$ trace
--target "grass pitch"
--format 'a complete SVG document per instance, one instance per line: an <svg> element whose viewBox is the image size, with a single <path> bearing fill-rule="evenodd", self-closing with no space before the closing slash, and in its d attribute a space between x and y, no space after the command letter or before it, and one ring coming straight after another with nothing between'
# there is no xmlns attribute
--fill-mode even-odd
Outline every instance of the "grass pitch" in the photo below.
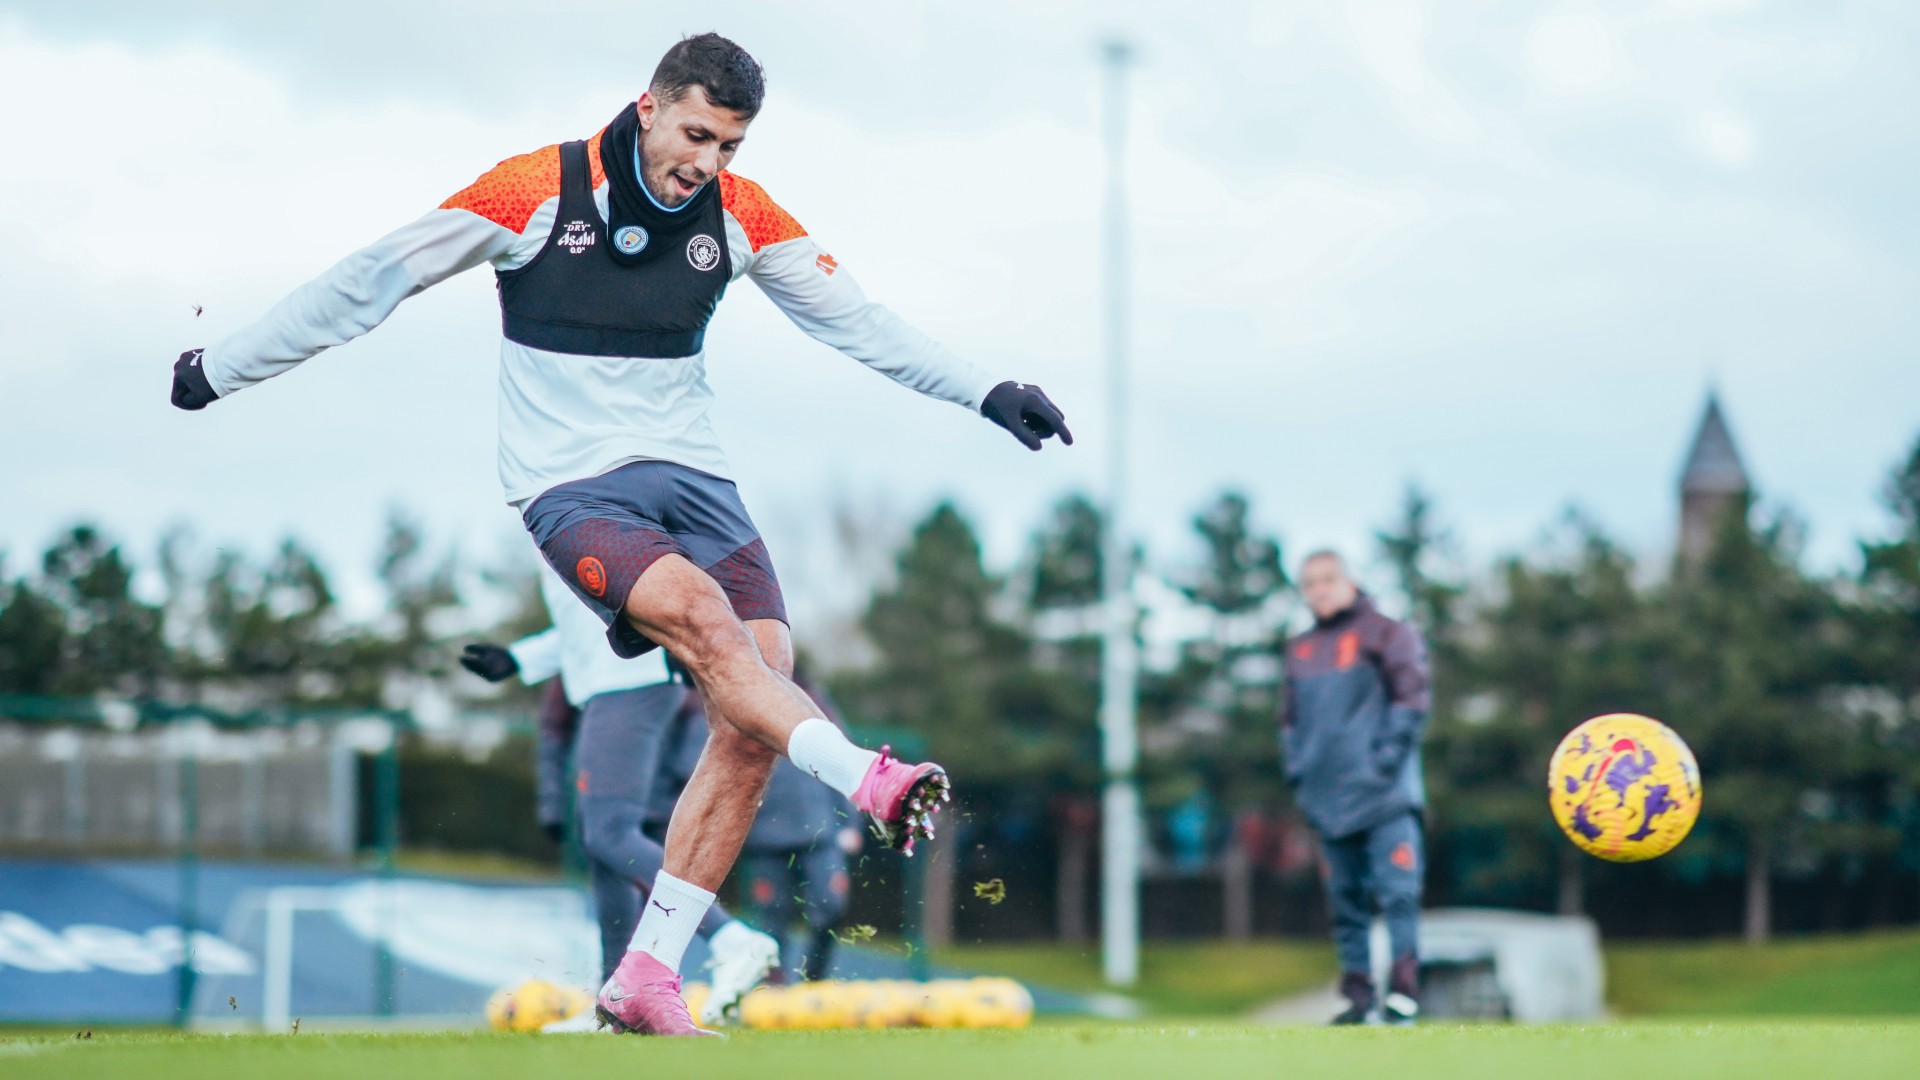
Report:
<svg viewBox="0 0 1920 1080"><path fill-rule="evenodd" d="M219 1036L96 1031L93 1038L0 1035L0 1076L15 1080L87 1077L151 1080L457 1080L508 1078L651 1076L693 1078L911 1077L915 1080L1013 1080L1026 1077L1181 1080L1226 1076L1475 1078L1505 1077L1612 1080L1628 1077L1912 1077L1920 1057L1920 1022L1867 1024L1818 1021L1786 1024L1748 1023L1638 1024L1592 1027L1431 1026L1412 1029L1258 1029L1221 1025L1113 1026L1065 1025L1010 1032L919 1031L746 1034L698 1043L605 1036L458 1034Z"/></svg>
<svg viewBox="0 0 1920 1080"><path fill-rule="evenodd" d="M1631 942L1607 947L1608 1001L1623 1014L1676 1019L1688 1016L1775 1018L1813 1014L1867 1018L1920 1016L1920 931L1885 930L1872 933L1781 938L1760 947L1736 941Z"/></svg>
<svg viewBox="0 0 1920 1080"><path fill-rule="evenodd" d="M1630 941L1606 945L1606 1001L1620 1015L1637 1019L1845 1017L1860 1018L1920 1017L1920 930L1900 929L1860 933L1782 937L1761 946L1734 940ZM1333 983L1338 970L1330 943L1295 939L1263 939L1240 942L1146 942L1142 952L1142 982L1133 995L1153 1018L1235 1017L1262 1003ZM936 960L959 969L1008 975L1036 985L1086 992L1103 989L1096 947L1038 943L950 947L935 954Z"/></svg>

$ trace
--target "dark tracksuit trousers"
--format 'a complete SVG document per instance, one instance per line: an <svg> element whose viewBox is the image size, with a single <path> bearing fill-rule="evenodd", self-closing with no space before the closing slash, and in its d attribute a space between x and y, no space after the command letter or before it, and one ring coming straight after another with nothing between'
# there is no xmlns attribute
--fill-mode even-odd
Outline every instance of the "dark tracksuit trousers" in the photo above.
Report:
<svg viewBox="0 0 1920 1080"><path fill-rule="evenodd" d="M1327 890L1337 952L1342 972L1372 974L1370 926L1377 910L1386 924L1392 958L1418 957L1418 919L1421 901L1424 857L1422 832L1418 815L1409 811L1379 826L1340 838L1321 838L1327 871Z"/></svg>
<svg viewBox="0 0 1920 1080"><path fill-rule="evenodd" d="M833 932L847 909L849 882L847 857L830 834L811 847L787 850L754 850L743 853L740 865L751 906L746 917L753 926L780 936L797 914L807 930L799 957L783 956L783 967L797 971L808 981L824 979L831 964L834 941Z"/></svg>
<svg viewBox="0 0 1920 1080"><path fill-rule="evenodd" d="M752 924L783 941L783 967L809 981L827 976L836 943L832 933L847 910L850 880L846 854L838 842L842 831L862 825L862 818L846 798L783 758L777 763L766 788L762 807L744 843L742 864L747 894L753 905ZM801 672L797 682L835 723L839 723L837 712L829 698ZM787 931L797 916L806 931L797 947Z"/></svg>

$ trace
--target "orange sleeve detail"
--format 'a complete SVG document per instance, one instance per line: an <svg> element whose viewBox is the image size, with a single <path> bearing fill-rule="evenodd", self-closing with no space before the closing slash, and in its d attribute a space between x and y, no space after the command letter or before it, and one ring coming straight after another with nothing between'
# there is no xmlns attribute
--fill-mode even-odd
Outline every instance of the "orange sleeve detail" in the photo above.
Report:
<svg viewBox="0 0 1920 1080"><path fill-rule="evenodd" d="M441 209L465 209L516 233L521 232L540 205L560 192L559 146L551 145L529 153L506 159L484 174L473 183L441 204Z"/></svg>
<svg viewBox="0 0 1920 1080"><path fill-rule="evenodd" d="M537 209L560 192L560 147L556 144L502 161L471 184L442 203L440 208L468 210L516 233L523 231ZM600 134L595 134L589 142L588 148L594 187L598 186L605 177L599 154Z"/></svg>
<svg viewBox="0 0 1920 1080"><path fill-rule="evenodd" d="M789 214L775 203L758 184L723 170L719 177L724 210L734 216L748 237L752 250L756 252L766 246L807 235L805 229Z"/></svg>

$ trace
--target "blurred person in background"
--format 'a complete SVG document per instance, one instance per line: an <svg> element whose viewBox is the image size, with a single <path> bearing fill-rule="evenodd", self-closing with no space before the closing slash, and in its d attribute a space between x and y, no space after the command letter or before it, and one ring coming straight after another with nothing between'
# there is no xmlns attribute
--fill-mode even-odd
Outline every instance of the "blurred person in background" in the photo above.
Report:
<svg viewBox="0 0 1920 1080"><path fill-rule="evenodd" d="M636 659L620 659L605 647L604 627L588 609L576 602L559 577L543 567L542 592L554 626L506 647L485 643L467 646L460 662L470 670L495 683L517 675L530 686L545 682L536 755L536 812L543 828L557 843L565 837L568 771L572 771L581 846L588 858L589 879L602 940L603 982L623 958L664 857L663 834L648 835L643 828L656 789L675 786L667 755L677 715L686 699L699 700L658 650ZM779 961L779 943L736 918L717 902L703 916L696 931L709 945L712 991L702 1008L702 1020L710 1026L721 1022ZM576 1019L591 1026L595 1015L589 1010Z"/></svg>
<svg viewBox="0 0 1920 1080"><path fill-rule="evenodd" d="M836 930L846 912L850 889L849 859L860 852L864 841L856 809L844 797L811 779L789 762L781 761L770 777L762 805L745 842L740 867L747 922L785 942L783 965L771 981L781 982L789 972L808 982L825 978L831 967ZM698 696L690 694L682 709L668 771L689 777L706 734L705 711ZM828 719L844 728L843 718L822 687L811 679L804 665L796 665L795 682L816 702ZM676 791L656 794L654 819L663 830ZM796 942L789 933L797 920L804 935Z"/></svg>
<svg viewBox="0 0 1920 1080"><path fill-rule="evenodd" d="M1312 628L1287 642L1281 741L1285 772L1298 804L1321 839L1326 886L1341 973L1340 992L1349 1004L1333 1023L1413 1023L1419 1012L1418 919L1424 869L1422 818L1425 802L1419 748L1430 703L1430 675L1424 642L1415 627L1382 615L1359 588L1339 554L1322 549L1306 557L1298 581L1314 620ZM1386 997L1377 998L1370 933L1376 910L1386 921L1392 961Z"/></svg>

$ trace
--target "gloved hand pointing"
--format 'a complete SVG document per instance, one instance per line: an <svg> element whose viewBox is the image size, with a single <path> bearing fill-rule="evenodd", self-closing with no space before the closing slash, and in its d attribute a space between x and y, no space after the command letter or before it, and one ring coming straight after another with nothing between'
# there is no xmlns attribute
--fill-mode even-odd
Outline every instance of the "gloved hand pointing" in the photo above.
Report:
<svg viewBox="0 0 1920 1080"><path fill-rule="evenodd" d="M1065 445L1071 445L1074 440L1064 422L1064 415L1037 386L1008 381L995 386L985 398L980 410L985 417L1006 429L1028 449L1038 451L1044 439L1057 434Z"/></svg>

